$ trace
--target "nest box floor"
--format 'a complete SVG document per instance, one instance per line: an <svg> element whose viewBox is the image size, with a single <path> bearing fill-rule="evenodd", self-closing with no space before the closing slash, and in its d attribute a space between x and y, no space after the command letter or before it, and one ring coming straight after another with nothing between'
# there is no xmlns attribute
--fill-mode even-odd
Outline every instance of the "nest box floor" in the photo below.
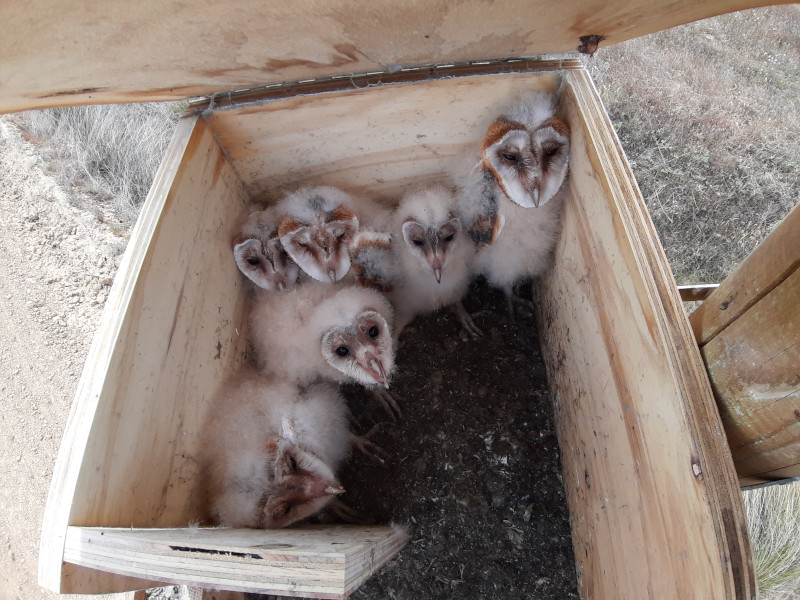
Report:
<svg viewBox="0 0 800 600"><path fill-rule="evenodd" d="M401 399L403 415L396 423L386 423L372 439L391 455L385 470L356 453L341 473L346 502L377 523L408 523L410 541L400 554L353 594L354 599L481 598L535 598L540 600L578 598L574 558L557 440L554 429L551 401L533 315L517 307L516 323L509 319L504 296L481 281L473 284L464 304L486 336L475 341L465 335L455 314L447 309L415 321L402 333L393 390ZM381 407L357 389L349 389L347 394L361 433L387 418Z"/></svg>

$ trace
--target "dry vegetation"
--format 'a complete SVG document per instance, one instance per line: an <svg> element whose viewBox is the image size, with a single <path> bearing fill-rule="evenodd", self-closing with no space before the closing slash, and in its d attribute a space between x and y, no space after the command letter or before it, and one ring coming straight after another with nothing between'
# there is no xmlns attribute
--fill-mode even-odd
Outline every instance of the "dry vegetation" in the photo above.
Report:
<svg viewBox="0 0 800 600"><path fill-rule="evenodd" d="M66 188L72 188L94 197L97 201L111 204L114 213L124 227L131 227L137 217L168 144L175 125L183 109L182 104L158 103L60 108L26 113L28 131L33 137L50 140L57 155L53 166Z"/></svg>
<svg viewBox="0 0 800 600"><path fill-rule="evenodd" d="M793 600L800 597L800 483L784 485L776 485L745 492L745 504L761 600Z"/></svg>
<svg viewBox="0 0 800 600"><path fill-rule="evenodd" d="M720 282L772 229L797 201L800 177L800 5L746 11L703 21L605 48L586 61L614 123L679 283ZM54 139L64 161L63 174L104 201L114 201L121 222L131 224L141 206L180 109L173 104L60 109L29 114L31 134ZM762 599L799 598L800 570L800 483L745 492L745 497Z"/></svg>
<svg viewBox="0 0 800 600"><path fill-rule="evenodd" d="M679 284L717 283L738 264L797 202L800 176L800 36L800 6L791 5L742 12L690 24L602 49L587 63L626 151Z"/></svg>

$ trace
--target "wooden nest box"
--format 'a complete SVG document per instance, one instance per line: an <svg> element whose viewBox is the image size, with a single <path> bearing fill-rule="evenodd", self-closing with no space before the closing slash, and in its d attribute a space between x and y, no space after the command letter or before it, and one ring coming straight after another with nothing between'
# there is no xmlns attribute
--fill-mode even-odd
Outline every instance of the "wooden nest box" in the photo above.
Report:
<svg viewBox="0 0 800 600"><path fill-rule="evenodd" d="M571 52L615 42L709 16L762 4L752 0L549 3L539 1L378 3L353 1L268 3L252 0L201 4L148 0L136 3L50 2L4 4L0 9L5 32L0 41L0 112L74 104L171 100L197 96L180 122L131 238L84 369L56 465L44 522L40 561L40 584L60 593L108 593L179 582L202 587L343 599L403 546L403 537L388 527L263 531L188 528L188 523L206 518L197 476L198 432L213 394L224 377L240 363L245 349L245 289L229 248L241 207L298 184L333 185L394 200L413 182L435 181L479 141L499 109L521 91L563 87L561 113L572 129L570 187L554 268L538 283L538 322L551 386L581 594L584 599L753 598L755 583L739 483L704 365L667 262L629 166L590 77ZM556 60L529 58L561 52Z"/></svg>

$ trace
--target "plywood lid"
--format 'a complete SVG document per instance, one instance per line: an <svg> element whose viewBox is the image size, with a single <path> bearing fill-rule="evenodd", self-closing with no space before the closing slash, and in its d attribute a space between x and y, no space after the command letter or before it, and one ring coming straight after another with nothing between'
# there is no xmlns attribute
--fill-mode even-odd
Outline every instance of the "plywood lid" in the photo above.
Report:
<svg viewBox="0 0 800 600"><path fill-rule="evenodd" d="M72 104L171 100L274 83L433 64L575 51L581 36L600 35L606 45L706 17L750 7L776 3L765 0L675 0L668 2L629 0L546 1L542 0L418 0L414 2L385 0L294 0L285 2L258 0L233 0L225 2L172 0L111 0L103 3L92 0L42 0L35 2L0 2L0 112Z"/></svg>

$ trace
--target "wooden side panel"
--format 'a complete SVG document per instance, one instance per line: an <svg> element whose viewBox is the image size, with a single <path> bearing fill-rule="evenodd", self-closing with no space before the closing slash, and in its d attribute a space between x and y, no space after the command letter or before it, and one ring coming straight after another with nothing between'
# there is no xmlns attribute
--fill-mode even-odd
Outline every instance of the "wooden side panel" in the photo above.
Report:
<svg viewBox="0 0 800 600"><path fill-rule="evenodd" d="M197 482L198 433L205 409L219 382L241 358L245 350L244 335L240 335L245 304L241 278L229 253L232 227L246 199L242 186L204 122L193 118L181 121L138 222L115 281L80 381L57 461L44 520L40 561L40 584L55 591L91 593L117 590L118 583L95 573L66 568L62 582L62 555L67 525L138 526L186 526L190 521L205 519L203 496Z"/></svg>
<svg viewBox="0 0 800 600"><path fill-rule="evenodd" d="M470 158L477 164L479 144L490 123L520 92L538 89L555 91L559 83L557 75L553 72L537 75L527 73L447 79L293 98L215 112L209 117L212 127L251 196L271 200L300 184L337 186L384 201L396 200L411 186L441 181L442 173L465 171L475 165L464 162Z"/></svg>
<svg viewBox="0 0 800 600"><path fill-rule="evenodd" d="M767 481L800 476L800 269L790 276L702 348L739 477L751 482L755 480Z"/></svg>
<svg viewBox="0 0 800 600"><path fill-rule="evenodd" d="M564 111L572 129L571 196L565 207L564 229L558 244L555 266L539 285L540 333L553 396L582 598L599 599L753 598L755 587L743 506L729 453L706 375L666 260L615 134L585 72L568 72Z"/></svg>
<svg viewBox="0 0 800 600"><path fill-rule="evenodd" d="M393 2L349 0L266 2L262 0L237 0L226 2L184 2L180 0L110 0L100 4L93 0L0 2L0 19L5 33L0 38L0 112L63 105L176 99L279 82L374 71L392 71L409 66L576 51L580 35L604 35L608 44L722 13L776 2L772 0L675 0L665 3L648 0L589 0L582 2L552 2L541 0L504 0L500 2L432 0Z"/></svg>
<svg viewBox="0 0 800 600"><path fill-rule="evenodd" d="M339 526L311 526L281 530L223 529L118 529L70 527L67 533L65 561L123 575L152 577L168 583L185 584L204 588L279 595L283 596L344 599L403 547L408 539L403 530L385 526Z"/></svg>

